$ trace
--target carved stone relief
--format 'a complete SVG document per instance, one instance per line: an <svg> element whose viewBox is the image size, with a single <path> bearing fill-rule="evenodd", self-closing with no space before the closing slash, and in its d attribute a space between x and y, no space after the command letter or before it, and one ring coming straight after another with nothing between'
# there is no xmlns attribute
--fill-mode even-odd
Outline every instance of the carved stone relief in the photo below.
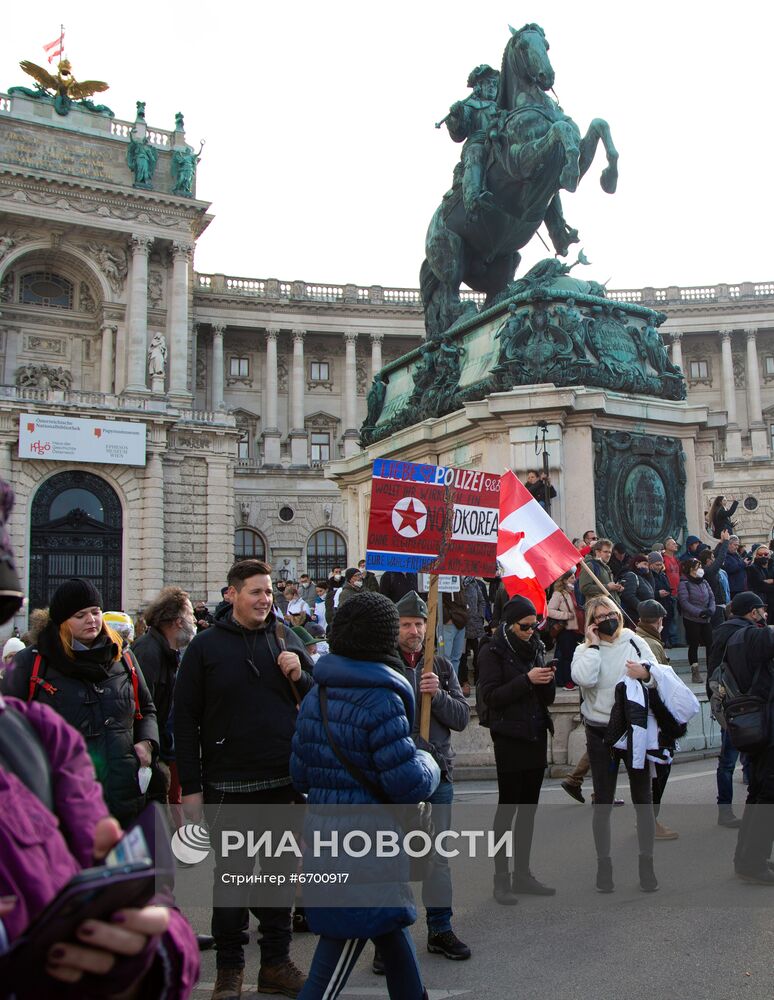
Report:
<svg viewBox="0 0 774 1000"><path fill-rule="evenodd" d="M66 346L66 341L59 338L31 335L26 335L24 343L24 349L30 351L38 351L61 356L65 354Z"/></svg>
<svg viewBox="0 0 774 1000"><path fill-rule="evenodd" d="M92 258L106 277L112 290L117 296L123 289L128 271L128 259L126 250L99 244L93 243L85 246L85 250Z"/></svg>
<svg viewBox="0 0 774 1000"><path fill-rule="evenodd" d="M36 365L28 364L17 369L15 378L16 386L20 388L35 388L43 390L53 389L62 390L69 390L72 386L72 373L61 366L56 368L45 365Z"/></svg>

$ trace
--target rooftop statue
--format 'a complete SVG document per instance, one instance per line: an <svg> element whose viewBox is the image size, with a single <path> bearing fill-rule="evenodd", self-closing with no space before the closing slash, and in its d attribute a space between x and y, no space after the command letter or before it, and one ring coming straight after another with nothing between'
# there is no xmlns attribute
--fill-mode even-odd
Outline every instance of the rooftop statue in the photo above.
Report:
<svg viewBox="0 0 774 1000"><path fill-rule="evenodd" d="M565 222L559 193L562 189L573 192L591 165L599 142L603 144L608 161L599 181L605 193L614 193L617 183L617 154L607 122L595 117L583 137L578 127L549 95L555 75L547 54L549 48L542 27L529 23L513 34L505 48L500 76L489 66L476 67L467 81L474 93L465 101L455 103L444 121L453 140L465 142L451 188L432 218L426 237L426 257L419 275L428 338L437 339L476 308L473 303L462 303L459 293L461 283L486 294L485 308L491 306L506 292L520 262L520 252L544 222L557 255L566 256L572 243L578 242L578 233Z"/></svg>
<svg viewBox="0 0 774 1000"><path fill-rule="evenodd" d="M20 68L35 79L36 85L35 89L18 86L9 88L8 93L13 94L17 93L53 104L56 112L65 117L73 104L98 114L114 117L112 110L104 105L96 105L87 98L107 90L109 85L103 81L89 80L81 82L76 81L71 71L71 63L65 58L58 65L56 77L45 69L29 61L20 61Z"/></svg>

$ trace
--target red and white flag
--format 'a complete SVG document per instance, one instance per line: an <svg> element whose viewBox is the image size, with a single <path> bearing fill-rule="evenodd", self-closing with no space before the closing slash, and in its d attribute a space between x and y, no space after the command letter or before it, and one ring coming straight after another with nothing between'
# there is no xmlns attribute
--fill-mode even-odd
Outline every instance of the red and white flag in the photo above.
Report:
<svg viewBox="0 0 774 1000"><path fill-rule="evenodd" d="M497 558L502 568L502 580L509 596L521 595L532 601L539 616L545 616L546 610L545 589L580 561L580 554L572 543L510 469L501 477L497 553Z"/></svg>
<svg viewBox="0 0 774 1000"><path fill-rule="evenodd" d="M64 50L64 30L62 27L59 37L53 41L43 46L43 48L47 55L49 64L62 55Z"/></svg>

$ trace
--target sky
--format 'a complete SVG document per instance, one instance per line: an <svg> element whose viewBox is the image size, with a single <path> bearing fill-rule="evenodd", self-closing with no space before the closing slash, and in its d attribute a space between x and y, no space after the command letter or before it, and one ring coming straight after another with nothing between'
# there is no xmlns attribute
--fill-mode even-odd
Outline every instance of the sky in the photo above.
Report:
<svg viewBox="0 0 774 1000"><path fill-rule="evenodd" d="M56 37L64 17L66 50L77 79L105 79L111 88L101 97L121 119L133 121L136 99L145 100L148 125L172 129L176 111L184 111L188 142L206 141L197 177L197 196L211 203L214 220L198 242L195 269L238 276L326 283L417 287L427 225L449 183L461 147L434 126L454 101L466 97L468 72L483 61L499 68L509 29L534 20L546 30L559 102L584 132L594 116L608 120L620 155L618 193L609 197L597 183L605 161L602 149L575 194L563 194L564 211L592 265L582 274L616 289L774 280L770 248L774 234L772 92L774 5L742 0L733 5L711 2L649 0L648 4L601 0L536 0L528 4L495 0L395 0L381 5L347 0L198 3L81 3L75 6L36 0L33 18L24 4L7 5L0 42L0 90L30 82L17 66L22 58L46 65L42 46ZM524 252L519 274L547 253L536 237Z"/></svg>

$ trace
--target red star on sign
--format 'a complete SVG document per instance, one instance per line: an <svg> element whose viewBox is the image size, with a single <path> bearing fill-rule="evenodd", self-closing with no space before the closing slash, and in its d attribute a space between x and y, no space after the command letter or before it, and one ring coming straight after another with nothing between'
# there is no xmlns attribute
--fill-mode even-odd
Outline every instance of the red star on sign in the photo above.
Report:
<svg viewBox="0 0 774 1000"><path fill-rule="evenodd" d="M407 526L417 530L417 523L424 513L415 508L413 499L410 499L408 508L398 511L402 521L399 531Z"/></svg>
<svg viewBox="0 0 774 1000"><path fill-rule="evenodd" d="M395 505L392 512L392 522L394 530L404 537L416 537L424 531L427 518L427 510L423 503L412 498L404 498Z"/></svg>

